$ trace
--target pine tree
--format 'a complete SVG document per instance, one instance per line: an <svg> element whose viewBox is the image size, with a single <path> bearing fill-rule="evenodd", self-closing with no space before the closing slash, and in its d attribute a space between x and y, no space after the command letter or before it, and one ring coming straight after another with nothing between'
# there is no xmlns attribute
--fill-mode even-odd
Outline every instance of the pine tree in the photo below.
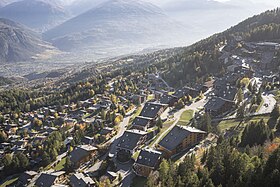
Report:
<svg viewBox="0 0 280 187"><path fill-rule="evenodd" d="M280 110L278 104L275 104L273 111L272 111L270 116L275 119L278 119L280 115Z"/></svg>

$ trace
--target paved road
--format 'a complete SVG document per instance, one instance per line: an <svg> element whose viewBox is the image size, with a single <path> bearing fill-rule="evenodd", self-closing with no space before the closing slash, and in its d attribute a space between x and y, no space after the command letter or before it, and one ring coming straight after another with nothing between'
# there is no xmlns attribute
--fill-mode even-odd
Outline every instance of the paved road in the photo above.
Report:
<svg viewBox="0 0 280 187"><path fill-rule="evenodd" d="M67 151L57 156L56 160L50 165L52 167L59 162L65 157L67 156Z"/></svg>
<svg viewBox="0 0 280 187"><path fill-rule="evenodd" d="M126 116L120 124L119 126L119 130L116 136L110 139L112 140L109 140L109 143L112 143L110 149L109 153L114 154L115 154L116 150L116 146L119 140L119 139L123 134L127 128L128 123L129 125L129 121L131 117L131 116L136 109L135 107L134 109L127 114L126 115Z"/></svg>
<svg viewBox="0 0 280 187"><path fill-rule="evenodd" d="M276 100L274 99L274 95L272 94L264 94L263 96L263 100L264 100L263 104L260 109L257 113L258 114L262 114L271 113L274 108L275 104L276 104Z"/></svg>

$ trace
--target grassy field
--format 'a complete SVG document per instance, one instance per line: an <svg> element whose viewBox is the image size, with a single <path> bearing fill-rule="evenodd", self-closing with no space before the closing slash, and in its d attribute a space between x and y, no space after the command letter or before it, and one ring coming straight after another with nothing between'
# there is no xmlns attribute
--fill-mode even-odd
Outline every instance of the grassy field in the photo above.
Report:
<svg viewBox="0 0 280 187"><path fill-rule="evenodd" d="M191 119L193 118L194 112L193 110L188 110L184 111L180 117L180 119L177 124L178 125L184 126L188 125Z"/></svg>
<svg viewBox="0 0 280 187"><path fill-rule="evenodd" d="M10 179L5 181L4 183L0 184L0 187L5 187L12 184L18 180L18 176L16 177L14 177Z"/></svg>
<svg viewBox="0 0 280 187"><path fill-rule="evenodd" d="M138 107L132 116L129 120L129 125L131 125L131 124L136 117L139 116L142 110L142 107Z"/></svg>
<svg viewBox="0 0 280 187"><path fill-rule="evenodd" d="M134 153L132 157L135 161L138 157L140 153L140 151L138 151Z"/></svg>
<svg viewBox="0 0 280 187"><path fill-rule="evenodd" d="M132 184L130 185L133 187L144 187L146 185L147 181L148 180L144 177L136 176L133 180Z"/></svg>
<svg viewBox="0 0 280 187"><path fill-rule="evenodd" d="M148 94L147 101L149 101L155 98L155 95L154 94L150 94L149 96Z"/></svg>
<svg viewBox="0 0 280 187"><path fill-rule="evenodd" d="M64 166L66 162L66 157L65 157L54 167L55 168L53 169L58 171L64 169Z"/></svg>
<svg viewBox="0 0 280 187"><path fill-rule="evenodd" d="M180 121L185 121L183 122L190 121L193 117L194 111L192 110L187 110L183 112L180 118Z"/></svg>
<svg viewBox="0 0 280 187"><path fill-rule="evenodd" d="M261 120L261 118L262 120L263 118L266 123L269 119L269 118L268 114L267 116L258 116L247 118L243 120L227 120L219 122L218 127L223 131L231 128L236 126L240 124L241 121L245 122L243 123L248 123Z"/></svg>
<svg viewBox="0 0 280 187"><path fill-rule="evenodd" d="M173 121L168 121L164 123L163 124L163 128L160 129L160 131L154 139L149 145L150 146L157 140L159 136L167 130L169 126L170 126L175 122Z"/></svg>

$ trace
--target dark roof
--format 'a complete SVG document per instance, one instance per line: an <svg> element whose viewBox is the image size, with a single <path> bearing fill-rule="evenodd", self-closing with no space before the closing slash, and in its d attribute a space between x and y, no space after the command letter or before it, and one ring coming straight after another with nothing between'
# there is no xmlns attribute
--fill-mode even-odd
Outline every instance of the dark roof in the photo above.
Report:
<svg viewBox="0 0 280 187"><path fill-rule="evenodd" d="M159 112L159 111L164 105L157 103L146 103L140 114L140 116L151 118L155 118L156 116Z"/></svg>
<svg viewBox="0 0 280 187"><path fill-rule="evenodd" d="M146 166L153 168L155 168L161 158L162 154L161 152L156 151L148 149L144 149L143 151L142 149L137 159L136 164L138 164Z"/></svg>
<svg viewBox="0 0 280 187"><path fill-rule="evenodd" d="M19 178L19 183L20 181L22 185L23 183L23 185L28 184L29 180L32 179L36 174L37 176L37 172L31 171L25 171L27 172L22 173Z"/></svg>
<svg viewBox="0 0 280 187"><path fill-rule="evenodd" d="M171 99L178 98L172 95L170 95L164 94L160 99L160 103L163 104L171 104L169 103L173 100Z"/></svg>
<svg viewBox="0 0 280 187"><path fill-rule="evenodd" d="M172 151L172 150L176 149L177 146L188 136L192 133L207 133L205 132L191 127L181 126L175 125L172 129L159 143L159 145L163 147L168 150Z"/></svg>
<svg viewBox="0 0 280 187"><path fill-rule="evenodd" d="M88 185L92 185L96 183L89 177L88 177L81 173L77 173L73 175L70 178L70 182L72 187L87 187Z"/></svg>
<svg viewBox="0 0 280 187"><path fill-rule="evenodd" d="M138 130L127 130L127 132L126 130L120 139L117 145L118 147L123 148L129 150L134 150L136 147L141 137L142 138L145 134L146 136L146 132Z"/></svg>
<svg viewBox="0 0 280 187"><path fill-rule="evenodd" d="M139 126L146 127L152 119L153 118L148 118L140 116L139 116L135 118L132 124L132 126Z"/></svg>
<svg viewBox="0 0 280 187"><path fill-rule="evenodd" d="M188 87L187 86L180 89L176 91L173 95L174 96L177 98L181 98L191 93L199 93L199 90L204 86L202 85L196 85L196 88Z"/></svg>
<svg viewBox="0 0 280 187"><path fill-rule="evenodd" d="M103 128L100 132L101 135L106 135L111 133L114 129L112 128L107 127Z"/></svg>
<svg viewBox="0 0 280 187"><path fill-rule="evenodd" d="M215 91L215 95L224 99L232 101L234 100L238 90L236 89L238 88L227 85L225 85L219 89Z"/></svg>
<svg viewBox="0 0 280 187"><path fill-rule="evenodd" d="M35 184L37 185L35 186L42 187L51 187L54 183L57 177L57 176L45 173L42 173L38 179L37 179Z"/></svg>
<svg viewBox="0 0 280 187"><path fill-rule="evenodd" d="M214 97L208 101L205 106L205 108L206 110L217 111L221 109L223 107L226 102L231 102L229 101L228 101L219 97Z"/></svg>
<svg viewBox="0 0 280 187"><path fill-rule="evenodd" d="M185 96L187 94L187 90L183 88L182 89L178 89L173 95L174 96L177 98L181 98Z"/></svg>
<svg viewBox="0 0 280 187"><path fill-rule="evenodd" d="M71 162L75 163L78 162L89 155L91 151L93 151L97 149L98 148L92 147L94 146L82 145L84 146L79 146L74 149L70 154L70 158Z"/></svg>

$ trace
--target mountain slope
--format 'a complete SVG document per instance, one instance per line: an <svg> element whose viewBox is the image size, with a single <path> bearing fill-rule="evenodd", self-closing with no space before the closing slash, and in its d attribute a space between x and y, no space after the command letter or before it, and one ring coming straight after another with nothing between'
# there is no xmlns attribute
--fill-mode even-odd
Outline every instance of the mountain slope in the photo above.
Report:
<svg viewBox="0 0 280 187"><path fill-rule="evenodd" d="M174 54L168 59L158 64L158 69L165 67L168 67L163 76L170 84L179 86L182 83L198 81L203 82L209 75L218 75L223 72L224 67L224 63L218 59L221 55L218 50L227 43L232 43L231 47L235 48L238 47L238 41L240 40L257 42L262 41L267 41L280 42L280 8L275 10L267 11L261 14L254 16L223 32L212 36L196 43L177 52L174 49Z"/></svg>
<svg viewBox="0 0 280 187"><path fill-rule="evenodd" d="M7 62L11 62L31 60L34 56L38 54L43 52L48 49L52 49L52 47L48 44L44 42L36 35L31 31L23 26L16 23L12 21L6 19L0 18L0 63Z"/></svg>
<svg viewBox="0 0 280 187"><path fill-rule="evenodd" d="M45 33L44 37L55 45L61 49L66 50L76 49L81 47L96 46L107 46L135 44L152 44L150 43L165 44L174 41L183 35L183 27L176 23L163 13L161 9L149 3L135 0L110 0L68 21Z"/></svg>
<svg viewBox="0 0 280 187"><path fill-rule="evenodd" d="M38 31L44 31L57 25L63 21L68 17L67 13L56 3L50 1L44 0L22 0L24 1L20 1L9 4L6 6L0 9L0 17L6 18L23 24Z"/></svg>
<svg viewBox="0 0 280 187"><path fill-rule="evenodd" d="M213 0L176 0L175 2L171 1L164 6L165 9L169 11L184 11L203 10L209 10L213 9L217 10L218 9L222 9L233 8L233 6L228 4L223 3Z"/></svg>

